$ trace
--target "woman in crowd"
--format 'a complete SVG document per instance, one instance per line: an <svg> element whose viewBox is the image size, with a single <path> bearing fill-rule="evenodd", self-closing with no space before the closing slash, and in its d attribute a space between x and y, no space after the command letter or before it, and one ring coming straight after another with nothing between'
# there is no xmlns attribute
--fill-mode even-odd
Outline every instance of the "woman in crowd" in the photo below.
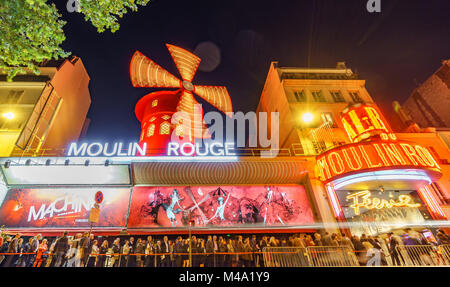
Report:
<svg viewBox="0 0 450 287"><path fill-rule="evenodd" d="M143 267L144 261L143 263L143 258L142 254L146 253L145 252L145 247L142 239L138 237L135 250L136 256L136 266L139 267Z"/></svg>
<svg viewBox="0 0 450 287"><path fill-rule="evenodd" d="M48 249L47 243L47 239L43 239L39 246L37 254L33 267L40 267L41 265L45 260L46 259L44 254Z"/></svg>
<svg viewBox="0 0 450 287"><path fill-rule="evenodd" d="M91 251L88 258L87 267L95 267L99 252L98 243L97 239L96 241L95 239L93 242Z"/></svg>
<svg viewBox="0 0 450 287"><path fill-rule="evenodd" d="M237 255L234 254L235 251L233 243L231 239L228 239L227 244L227 253L231 253L232 254L226 255L226 267L231 267L235 266L235 265L237 261Z"/></svg>
<svg viewBox="0 0 450 287"><path fill-rule="evenodd" d="M113 243L112 249L113 255L112 263L113 267L117 267L119 266L120 258L120 250L121 252L120 243L120 238L116 238L114 242Z"/></svg>
<svg viewBox="0 0 450 287"><path fill-rule="evenodd" d="M121 257L120 263L120 267L128 267L128 263L130 250L129 242L130 241L126 240L124 245L122 246Z"/></svg>
<svg viewBox="0 0 450 287"><path fill-rule="evenodd" d="M182 267L189 267L189 254L188 256L189 248L189 239L186 239L181 242L183 242L182 249L183 254L182 257Z"/></svg>
<svg viewBox="0 0 450 287"><path fill-rule="evenodd" d="M252 255L252 249L250 245L250 241L249 238L246 238L243 244L243 248L242 252L245 254L240 255L243 267L252 267L253 256Z"/></svg>
<svg viewBox="0 0 450 287"><path fill-rule="evenodd" d="M99 250L99 254L97 258L97 262L96 266L99 267L105 267L106 255L108 251L108 240L104 239L101 246Z"/></svg>

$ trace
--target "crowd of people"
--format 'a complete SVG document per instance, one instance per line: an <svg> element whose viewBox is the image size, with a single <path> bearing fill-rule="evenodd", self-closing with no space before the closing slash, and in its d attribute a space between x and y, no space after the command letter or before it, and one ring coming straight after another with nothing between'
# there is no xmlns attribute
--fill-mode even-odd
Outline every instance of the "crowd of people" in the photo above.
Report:
<svg viewBox="0 0 450 287"><path fill-rule="evenodd" d="M381 265L387 265L386 257L390 256L392 265L401 265L402 256L396 247L400 245L435 245L450 244L450 239L445 233L439 230L436 236L436 242L420 233L407 228L401 236L388 233L386 238L362 235L349 237L343 233L339 234L326 232L310 234L297 234L286 237L264 236L257 238L256 234L245 237L240 235L233 237L212 235L201 238L194 235L190 239L179 236L170 240L166 235L161 238L145 237L104 237L84 232L69 237L66 231L60 237L51 239L43 238L40 234L25 239L19 234L0 237L0 267L7 267L179 267L187 267L191 265L195 267L257 267L264 266L262 252L265 247L300 247L304 248L318 246L341 247L346 246L355 253L361 266L365 266L372 255L379 254L381 259Z"/></svg>

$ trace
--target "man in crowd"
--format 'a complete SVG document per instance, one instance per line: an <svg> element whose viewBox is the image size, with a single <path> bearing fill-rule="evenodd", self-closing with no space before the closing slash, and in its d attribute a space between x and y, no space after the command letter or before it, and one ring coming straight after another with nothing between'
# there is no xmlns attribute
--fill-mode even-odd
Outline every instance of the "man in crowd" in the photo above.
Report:
<svg viewBox="0 0 450 287"><path fill-rule="evenodd" d="M56 263L54 263L54 267L58 267L63 266L66 262L67 259L65 255L66 255L69 249L69 240L67 234L69 233L65 230L62 236L62 237L58 238L56 241L54 248L54 260L51 260Z"/></svg>
<svg viewBox="0 0 450 287"><path fill-rule="evenodd" d="M401 266L399 257L400 258L401 258L404 264L404 260L402 256L398 251L396 247L400 245L399 244L398 240L394 237L392 232L390 232L387 234L388 244L388 249L391 256L392 262L393 264L397 266Z"/></svg>
<svg viewBox="0 0 450 287"><path fill-rule="evenodd" d="M163 237L163 242L161 246L162 253L164 253L165 254L161 256L161 267L170 267L170 257L169 252L170 254L170 248L167 235Z"/></svg>

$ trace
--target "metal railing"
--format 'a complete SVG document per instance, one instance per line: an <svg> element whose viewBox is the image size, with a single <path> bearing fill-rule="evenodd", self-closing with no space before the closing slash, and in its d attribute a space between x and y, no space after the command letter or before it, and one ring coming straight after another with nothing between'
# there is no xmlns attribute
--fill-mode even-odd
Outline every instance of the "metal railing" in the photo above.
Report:
<svg viewBox="0 0 450 287"><path fill-rule="evenodd" d="M307 247L307 255L309 259L310 266L319 267L344 267L359 266L358 261L353 251L349 247L345 246L316 246L312 247Z"/></svg>
<svg viewBox="0 0 450 287"><path fill-rule="evenodd" d="M263 253L264 267L299 267L310 266L309 263L306 248L294 247L264 247L262 253Z"/></svg>
<svg viewBox="0 0 450 287"><path fill-rule="evenodd" d="M449 245L436 246L432 245L401 245L396 247L398 252L401 256L403 260L403 266L450 266Z"/></svg>

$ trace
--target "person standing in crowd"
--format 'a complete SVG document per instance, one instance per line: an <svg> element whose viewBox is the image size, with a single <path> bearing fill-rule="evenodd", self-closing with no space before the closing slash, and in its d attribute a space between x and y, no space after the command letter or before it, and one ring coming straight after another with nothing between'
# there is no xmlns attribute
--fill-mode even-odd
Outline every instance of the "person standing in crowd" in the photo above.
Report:
<svg viewBox="0 0 450 287"><path fill-rule="evenodd" d="M191 260L192 260L191 265L193 267L199 267L199 263L198 265L199 259L198 261L199 257L196 254L199 248L199 243L196 237L197 236L193 236L191 237L192 241L190 246L191 248L190 252L192 253Z"/></svg>
<svg viewBox="0 0 450 287"><path fill-rule="evenodd" d="M78 264L79 258L78 246L80 238L81 238L81 234L75 234L77 235L73 236L69 243L70 245L69 251L68 251L66 256L67 258L67 267L80 267L76 264Z"/></svg>
<svg viewBox="0 0 450 287"><path fill-rule="evenodd" d="M250 245L250 239L247 237L244 241L242 250L243 254L241 255L240 255L243 267L253 267L252 260L253 262L252 249Z"/></svg>
<svg viewBox="0 0 450 287"><path fill-rule="evenodd" d="M90 253L88 257L87 263L87 267L95 267L99 252L98 243L98 241L97 240L93 240L92 245L90 249Z"/></svg>
<svg viewBox="0 0 450 287"><path fill-rule="evenodd" d="M99 250L99 254L97 258L97 262L96 266L99 267L105 267L106 255L108 251L108 240L104 239L101 246Z"/></svg>
<svg viewBox="0 0 450 287"><path fill-rule="evenodd" d="M127 239L122 247L121 252L120 267L128 267L128 265L130 249L129 241Z"/></svg>
<svg viewBox="0 0 450 287"><path fill-rule="evenodd" d="M88 255L89 257L89 251L90 239L89 234L88 232L84 232L82 237L81 238L78 246L80 259L80 265L84 267L85 266L86 266Z"/></svg>
<svg viewBox="0 0 450 287"><path fill-rule="evenodd" d="M227 253L229 253L230 254L226 255L226 263L227 261L226 267L233 267L235 264L237 255L234 254L235 252L233 243L231 239L228 239L227 242Z"/></svg>
<svg viewBox="0 0 450 287"><path fill-rule="evenodd" d="M450 237L443 232L443 231L439 229L436 234L437 242L440 245L446 245L450 244Z"/></svg>
<svg viewBox="0 0 450 287"><path fill-rule="evenodd" d="M66 259L65 255L66 255L69 249L69 240L67 236L68 232L64 230L62 237L58 238L54 247L54 254L55 252L54 259L54 266L57 267L64 266Z"/></svg>
<svg viewBox="0 0 450 287"><path fill-rule="evenodd" d="M314 236L315 240L314 238L314 242L315 246L323 246L322 240L321 239L321 235L319 233L315 233Z"/></svg>
<svg viewBox="0 0 450 287"><path fill-rule="evenodd" d="M47 243L47 239L43 239L41 243L39 245L38 250L35 261L33 267L40 267L41 265L45 260L46 259L44 254L48 249Z"/></svg>
<svg viewBox="0 0 450 287"><path fill-rule="evenodd" d="M321 240L321 241L323 244L323 246L332 246L332 244L331 235L327 232L323 233L325 234Z"/></svg>
<svg viewBox="0 0 450 287"><path fill-rule="evenodd" d="M172 267L176 267L176 265L175 261L174 252L175 242L171 240L169 240L170 253L169 258L170 256L170 261L169 266Z"/></svg>
<svg viewBox="0 0 450 287"><path fill-rule="evenodd" d="M305 239L305 247L311 247L315 246L315 244L313 240L311 235L308 234Z"/></svg>
<svg viewBox="0 0 450 287"><path fill-rule="evenodd" d="M330 246L337 247L341 246L339 244L339 242L337 238L337 234L333 233L331 236Z"/></svg>
<svg viewBox="0 0 450 287"><path fill-rule="evenodd" d="M18 246L19 242L20 234L16 234L14 238L10 239L8 243L8 247L6 253L11 253L7 255L6 255L3 262L2 267L13 267L18 257L16 253L18 252Z"/></svg>
<svg viewBox="0 0 450 287"><path fill-rule="evenodd" d="M128 253L130 254L128 259L128 263L127 267L136 267L136 256L134 254L136 253L135 250L136 245L134 237L131 237L129 243L130 252Z"/></svg>
<svg viewBox="0 0 450 287"><path fill-rule="evenodd" d="M341 237L339 241L339 245L342 246L348 246L353 252L355 249L355 248L352 242L348 236L344 233L343 234L342 232Z"/></svg>
<svg viewBox="0 0 450 287"><path fill-rule="evenodd" d="M364 260L366 259L365 252L365 248L363 244L361 242L358 236L355 235L354 237L353 235L351 240L354 247L354 250L356 254L358 261L361 266L363 266L367 263Z"/></svg>
<svg viewBox="0 0 450 287"><path fill-rule="evenodd" d="M207 241L205 245L206 252L205 261L205 267L213 267L214 263L214 244L212 240L212 236L208 236L207 239Z"/></svg>
<svg viewBox="0 0 450 287"><path fill-rule="evenodd" d="M145 267L155 267L155 256L151 254L154 254L154 245L153 240L151 236L148 236L147 239L145 246L145 264L144 262Z"/></svg>
<svg viewBox="0 0 450 287"><path fill-rule="evenodd" d="M183 253L183 241L181 236L178 236L175 242L174 247L174 251L173 249L174 255L175 267L182 267L182 257L181 253Z"/></svg>
<svg viewBox="0 0 450 287"><path fill-rule="evenodd" d="M120 262L120 253L121 249L120 242L120 238L116 238L114 242L113 243L112 250L113 254L112 265L114 267L118 267Z"/></svg>
<svg viewBox="0 0 450 287"><path fill-rule="evenodd" d="M182 245L183 255L181 256L182 258L182 267L189 267L190 262L189 261L189 254L188 256L189 250L189 239L186 239L182 240Z"/></svg>
<svg viewBox="0 0 450 287"><path fill-rule="evenodd" d="M145 247L142 239L138 237L135 249L136 257L136 267L142 267L144 266L143 255L145 252Z"/></svg>
<svg viewBox="0 0 450 287"><path fill-rule="evenodd" d="M164 236L163 238L163 242L161 245L161 250L163 254L161 257L161 267L170 267L170 247L167 236Z"/></svg>
<svg viewBox="0 0 450 287"><path fill-rule="evenodd" d="M226 242L222 236L220 238L219 236L218 247L218 253L219 253L217 257L218 265L220 267L226 267L226 263L227 257L226 253L227 251L227 247Z"/></svg>
<svg viewBox="0 0 450 287"><path fill-rule="evenodd" d="M28 266L31 255L31 254L28 253L32 253L31 247L33 239L34 238L30 237L27 243L26 242L23 249L23 253L24 253L22 257L22 265L23 267L27 267ZM1 259L0 261L1 263Z"/></svg>
<svg viewBox="0 0 450 287"><path fill-rule="evenodd" d="M34 254L30 255L29 260L26 267L32 267L34 263L39 247L40 242L42 239L42 235L40 234L38 234L34 237L33 238L31 246L31 253L33 253Z"/></svg>
<svg viewBox="0 0 450 287"><path fill-rule="evenodd" d="M156 267L163 267L162 264L163 259L165 258L163 254L163 248L160 240L158 240L157 239L156 244L154 248L154 251L156 259Z"/></svg>
<svg viewBox="0 0 450 287"><path fill-rule="evenodd" d="M403 264L400 264L400 257L401 257L404 264L404 260L401 254L398 252L397 247L399 244L398 240L394 237L392 232L388 232L390 233L387 233L387 240L388 248L391 258L393 264L397 266L401 266Z"/></svg>
<svg viewBox="0 0 450 287"><path fill-rule="evenodd" d="M253 257L254 263L253 261L253 266L258 267L259 267L259 262L261 262L260 257L259 251L260 253L260 251L258 243L256 236L257 235L252 235L252 238L250 242L250 245L252 249L253 255L252 253Z"/></svg>

